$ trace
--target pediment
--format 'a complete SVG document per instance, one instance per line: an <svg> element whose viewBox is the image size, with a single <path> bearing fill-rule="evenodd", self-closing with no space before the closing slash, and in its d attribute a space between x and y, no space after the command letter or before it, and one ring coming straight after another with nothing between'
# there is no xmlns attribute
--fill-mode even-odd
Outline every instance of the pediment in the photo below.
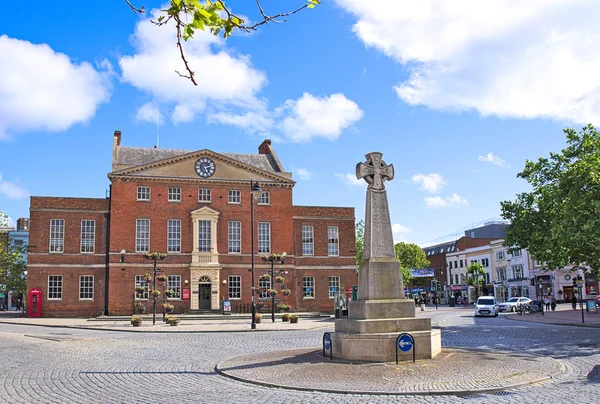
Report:
<svg viewBox="0 0 600 404"><path fill-rule="evenodd" d="M169 179L199 181L246 181L253 180L265 182L279 182L293 185L294 181L290 178L289 173L275 172L268 171L219 153L205 149L199 151L188 153L141 165L113 171L109 174L109 178L130 177L149 179ZM195 168L196 162L202 158L211 159L214 163L215 169L211 176L205 178L198 175ZM257 158L266 158L265 156L257 155Z"/></svg>
<svg viewBox="0 0 600 404"><path fill-rule="evenodd" d="M192 217L193 216L217 216L221 213L207 206L205 206L191 212Z"/></svg>

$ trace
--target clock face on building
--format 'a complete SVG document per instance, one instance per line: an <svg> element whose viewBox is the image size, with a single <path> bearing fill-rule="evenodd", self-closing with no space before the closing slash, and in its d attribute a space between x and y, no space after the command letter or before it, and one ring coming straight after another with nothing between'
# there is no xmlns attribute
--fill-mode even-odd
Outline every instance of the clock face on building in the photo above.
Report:
<svg viewBox="0 0 600 404"><path fill-rule="evenodd" d="M215 164L213 160L204 157L199 159L195 164L195 170L198 175L203 178L207 178L212 176L215 171Z"/></svg>

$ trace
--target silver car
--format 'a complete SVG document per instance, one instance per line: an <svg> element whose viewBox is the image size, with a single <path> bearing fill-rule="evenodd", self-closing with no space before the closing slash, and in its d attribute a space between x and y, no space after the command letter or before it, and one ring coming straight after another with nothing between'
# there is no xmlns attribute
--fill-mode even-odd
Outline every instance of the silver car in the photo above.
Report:
<svg viewBox="0 0 600 404"><path fill-rule="evenodd" d="M491 296L486 296L482 297L479 297L475 305L475 317L484 316L491 316L498 317L498 307L496 303L495 298Z"/></svg>
<svg viewBox="0 0 600 404"><path fill-rule="evenodd" d="M514 312L518 306L518 305L527 304L531 304L532 300L526 297L513 297L504 302L499 304L498 307L499 311L507 311Z"/></svg>

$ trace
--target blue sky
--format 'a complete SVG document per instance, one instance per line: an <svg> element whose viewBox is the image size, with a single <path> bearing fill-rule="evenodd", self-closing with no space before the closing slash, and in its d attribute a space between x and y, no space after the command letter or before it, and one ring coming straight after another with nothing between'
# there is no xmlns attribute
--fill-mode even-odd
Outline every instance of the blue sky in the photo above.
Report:
<svg viewBox="0 0 600 404"><path fill-rule="evenodd" d="M285 23L267 26L252 34L237 34L226 40L201 33L185 45L188 58L201 83L196 87L172 71L183 67L177 53L172 27L156 28L129 10L124 0L98 3L66 2L61 8L53 2L6 3L0 36L0 208L13 219L29 216L29 196L105 197L111 161L112 133L121 129L125 146L152 147L156 142L156 110L160 115L160 147L196 150L207 148L219 152L255 153L263 138L270 138L282 164L295 178L294 204L356 207L357 220L364 217L365 183L354 180L354 167L369 151L382 151L385 162L394 164L396 178L387 184L395 240L424 244L500 215L499 203L528 188L516 175L528 159L536 159L564 147L563 129L600 121L600 28L595 20L600 4L593 0L435 1L394 1L326 0L314 10L304 10ZM233 10L253 20L258 19L253 1L228 1ZM304 3L296 0L280 1L263 1L268 13L284 12ZM162 5L159 1L137 0L133 3L152 11Z"/></svg>

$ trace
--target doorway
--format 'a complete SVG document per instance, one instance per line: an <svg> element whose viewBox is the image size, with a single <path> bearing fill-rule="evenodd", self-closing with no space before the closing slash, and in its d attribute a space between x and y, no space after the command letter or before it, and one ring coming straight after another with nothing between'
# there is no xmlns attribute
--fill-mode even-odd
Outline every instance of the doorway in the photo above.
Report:
<svg viewBox="0 0 600 404"><path fill-rule="evenodd" d="M199 309L202 310L210 310L211 308L211 284L209 283L200 283L199 286Z"/></svg>

